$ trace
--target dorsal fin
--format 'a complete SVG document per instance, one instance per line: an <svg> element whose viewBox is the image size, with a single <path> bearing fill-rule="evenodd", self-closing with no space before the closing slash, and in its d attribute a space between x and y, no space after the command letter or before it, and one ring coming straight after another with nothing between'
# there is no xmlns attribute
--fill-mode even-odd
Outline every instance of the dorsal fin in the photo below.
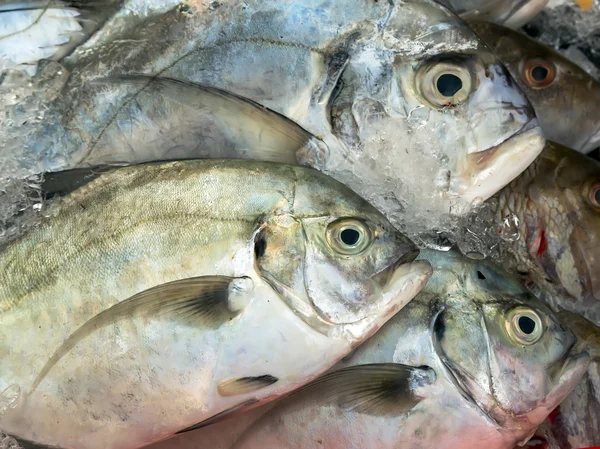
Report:
<svg viewBox="0 0 600 449"><path fill-rule="evenodd" d="M181 80L143 75L128 75L128 76L95 79L92 84L117 84L138 86L140 91L162 96L177 103L199 111L205 110L220 124L230 140L250 155L250 159L298 165L297 153L315 145L324 146L322 142L299 125L286 117L251 100L230 92L210 86Z"/></svg>

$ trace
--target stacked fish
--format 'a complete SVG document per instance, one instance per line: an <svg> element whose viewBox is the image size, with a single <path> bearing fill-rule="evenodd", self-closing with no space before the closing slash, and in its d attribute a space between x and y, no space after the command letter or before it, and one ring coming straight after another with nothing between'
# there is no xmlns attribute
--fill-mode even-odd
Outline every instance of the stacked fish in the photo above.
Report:
<svg viewBox="0 0 600 449"><path fill-rule="evenodd" d="M544 8L548 0L350 0L145 0L9 0L0 4L1 208L9 211L0 248L0 429L27 448L98 449L174 448L221 449L473 448L502 449L538 444L565 449L600 443L600 163L585 154L600 146L600 83L570 60L515 30ZM31 184L30 174L37 176L24 208L6 186ZM474 252L464 233L484 242Z"/></svg>

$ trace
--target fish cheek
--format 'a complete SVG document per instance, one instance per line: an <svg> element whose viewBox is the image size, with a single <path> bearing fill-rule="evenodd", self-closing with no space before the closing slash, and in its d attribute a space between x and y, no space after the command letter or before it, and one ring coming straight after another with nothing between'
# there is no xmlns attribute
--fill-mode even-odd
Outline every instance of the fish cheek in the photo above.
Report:
<svg viewBox="0 0 600 449"><path fill-rule="evenodd" d="M446 367L464 388L463 394L467 395L470 399L478 403L485 403L492 392L489 375L488 340L482 325L481 313L474 305L464 303L447 307L437 315L432 325L432 335L434 346L440 358Z"/></svg>
<svg viewBox="0 0 600 449"><path fill-rule="evenodd" d="M370 277L376 273L374 258L368 254L350 255L337 254L329 245L324 237L326 233L326 225L322 223L312 223L305 226L306 235L305 284L307 292L311 302L321 317L327 321L335 324L352 323L382 311L371 310L375 305L374 296L380 291L378 286Z"/></svg>
<svg viewBox="0 0 600 449"><path fill-rule="evenodd" d="M276 290L286 289L289 293L293 293L299 298L305 298L304 285L304 268L305 250L304 237L301 224L295 220L290 223L268 225L258 232L254 240L254 258L256 269L259 275Z"/></svg>

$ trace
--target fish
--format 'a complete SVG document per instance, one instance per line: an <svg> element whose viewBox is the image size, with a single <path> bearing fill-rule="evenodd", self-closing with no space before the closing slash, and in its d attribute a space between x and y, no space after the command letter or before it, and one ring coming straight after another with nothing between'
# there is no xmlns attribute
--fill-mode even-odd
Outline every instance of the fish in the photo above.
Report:
<svg viewBox="0 0 600 449"><path fill-rule="evenodd" d="M599 326L600 321L600 163L574 150L549 141L540 157L518 178L501 191L496 197L495 215L497 223L512 218L516 224L518 238L505 243L507 255L502 262L517 272L557 310L564 309L582 315Z"/></svg>
<svg viewBox="0 0 600 449"><path fill-rule="evenodd" d="M463 19L468 20L475 19L487 21L508 27L512 29L516 29L520 28L531 20L541 12L550 0L437 0L442 4L459 14Z"/></svg>
<svg viewBox="0 0 600 449"><path fill-rule="evenodd" d="M583 153L587 153L600 146L600 123L597 119L600 115L600 82L580 67L553 49L519 32L495 24L478 21L468 21L470 25L480 38L496 52L511 74L532 103L545 136L549 140L577 150Z"/></svg>
<svg viewBox="0 0 600 449"><path fill-rule="evenodd" d="M311 166L348 185L384 213L395 225L422 228L424 223L462 213L492 195L522 172L542 150L544 139L531 105L497 58L458 17L442 6L428 0L393 2L307 0L189 3L149 17L138 26L127 27L97 42L93 52L74 53L62 62L70 76L60 96L45 109L45 117L38 130L25 136L23 163L43 164L44 172L105 164L205 157L262 160ZM216 113L204 99L196 109L190 99L200 97L196 92L184 97L182 83L201 85L234 95L239 100L248 100L295 123L319 142L309 151L274 151L237 140L236 128L223 122L238 118L240 109L219 109ZM180 83L174 96L172 86L165 87L164 79ZM402 222L404 216L412 216L411 224ZM257 131L269 125L258 122ZM426 212L421 206L425 202L430 205Z"/></svg>
<svg viewBox="0 0 600 449"><path fill-rule="evenodd" d="M76 182L74 191L55 197L45 211L42 223L0 248L0 429L22 441L67 449L134 449L274 399L310 381L348 354L418 293L432 273L426 261L414 261L419 251L411 240L391 226L383 215L347 187L314 169L281 164L234 160L187 160L105 168L91 182ZM54 185L68 184L69 177L79 181L80 173L54 174Z"/></svg>
<svg viewBox="0 0 600 449"><path fill-rule="evenodd" d="M518 279L491 261L469 259L457 251L441 252L423 249L419 257L432 263L434 274L422 292L368 340L326 374L277 402L252 421L241 415L218 424L222 441L229 440L226 429L236 432L242 427L241 437L230 445L202 444L218 435L210 428L180 436L172 442L166 441L151 448L239 449L346 448L382 449L403 447L420 448L472 448L483 442L491 449L509 449L526 443L549 414L577 384L589 365L590 359L585 347L545 304L523 287Z"/></svg>
<svg viewBox="0 0 600 449"><path fill-rule="evenodd" d="M9 70L22 71L33 77L37 72L38 64L41 60L60 60L69 55L105 23L121 6L122 0L4 0L0 6L0 76Z"/></svg>
<svg viewBox="0 0 600 449"><path fill-rule="evenodd" d="M585 376L575 389L561 404L555 412L553 418L547 427L548 439L557 441L561 449L591 447L600 445L600 422L598 418L600 410L600 328L579 315L562 309L557 316L573 330L579 339L587 343L587 351L591 358L592 362Z"/></svg>

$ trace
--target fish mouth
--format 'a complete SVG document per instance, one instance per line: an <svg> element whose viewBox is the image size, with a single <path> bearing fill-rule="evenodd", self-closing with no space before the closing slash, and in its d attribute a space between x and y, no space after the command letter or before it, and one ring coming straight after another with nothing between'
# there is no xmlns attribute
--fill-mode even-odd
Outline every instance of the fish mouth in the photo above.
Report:
<svg viewBox="0 0 600 449"><path fill-rule="evenodd" d="M349 323L330 323L334 329L335 336L351 340L358 344L370 337L415 297L424 287L432 275L432 266L425 260L413 260L417 257L413 252L403 257L404 262L397 262L379 274L381 280L385 278L386 282L381 288L381 296L377 303L370 306L370 313L364 318ZM317 311L321 320L327 320L321 312Z"/></svg>
<svg viewBox="0 0 600 449"><path fill-rule="evenodd" d="M555 390L550 392L547 397L547 401L551 401L557 405L569 394L586 372L592 360L586 348L586 343L578 338L571 346L564 356L562 366L557 371L554 382L556 386Z"/></svg>
<svg viewBox="0 0 600 449"><path fill-rule="evenodd" d="M420 253L418 248L414 247L403 255L401 258L391 265L373 276L372 279L374 281L383 288L389 283L392 276L401 265L413 263Z"/></svg>
<svg viewBox="0 0 600 449"><path fill-rule="evenodd" d="M458 171L452 182L456 193L466 201L472 202L477 199L484 201L496 193L522 173L536 158L542 151L546 142L536 117L532 117L528 122L523 125L520 129L502 142L490 148L474 153L468 154L463 169Z"/></svg>
<svg viewBox="0 0 600 449"><path fill-rule="evenodd" d="M581 151L582 153L586 154L600 147L600 125L599 125L595 132L588 138L582 146Z"/></svg>

